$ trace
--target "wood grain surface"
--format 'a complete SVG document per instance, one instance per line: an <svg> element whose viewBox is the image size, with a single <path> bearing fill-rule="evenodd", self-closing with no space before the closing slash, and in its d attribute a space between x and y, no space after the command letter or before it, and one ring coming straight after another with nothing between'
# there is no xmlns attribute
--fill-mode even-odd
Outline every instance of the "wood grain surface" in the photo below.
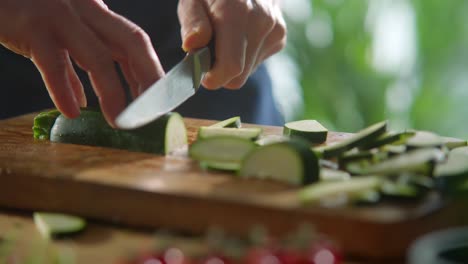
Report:
<svg viewBox="0 0 468 264"><path fill-rule="evenodd" d="M339 243L348 254L373 258L397 258L403 256L409 244L418 236L435 229L467 223L466 215L459 204L446 202L434 195L421 202L400 206L393 204L365 208L309 206L302 205L297 197L296 188L274 182L240 179L230 174L203 170L182 151L167 157L105 148L34 141L31 129L34 113L11 119L0 121L0 206L30 210L58 211L130 226L154 227L168 227L198 233L213 225L221 226L231 233L245 234L254 224L264 224L274 233L284 233L305 222L311 222L319 231L328 235ZM186 119L190 143L194 140L199 126L214 123L206 120ZM327 142L338 141L349 135L345 133L330 133ZM280 134L282 129L277 127L264 127L264 134Z"/></svg>

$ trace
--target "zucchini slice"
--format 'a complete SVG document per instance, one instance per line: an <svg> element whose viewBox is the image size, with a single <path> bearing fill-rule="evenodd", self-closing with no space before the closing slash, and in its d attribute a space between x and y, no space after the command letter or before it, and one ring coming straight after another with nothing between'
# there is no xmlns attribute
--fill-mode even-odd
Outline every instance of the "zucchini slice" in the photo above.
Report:
<svg viewBox="0 0 468 264"><path fill-rule="evenodd" d="M342 153L353 148L372 142L381 135L386 132L387 125L387 121L383 121L372 125L364 129L353 135L349 138L340 142L330 145L313 148L313 151L318 155L323 158L330 158L338 156Z"/></svg>
<svg viewBox="0 0 468 264"><path fill-rule="evenodd" d="M283 135L264 135L266 136L261 136L257 141L256 139L255 143L260 146L276 143L284 142L289 140L289 137L287 137Z"/></svg>
<svg viewBox="0 0 468 264"><path fill-rule="evenodd" d="M450 151L447 159L445 162L437 164L435 168L434 175L437 184L443 191L456 193L461 189L463 184L465 184L468 180L468 147L460 147Z"/></svg>
<svg viewBox="0 0 468 264"><path fill-rule="evenodd" d="M250 152L243 161L239 174L242 178L253 178L277 180L294 185L301 185L319 181L319 163L317 157L309 149L309 143L295 140L284 142L271 144L259 147Z"/></svg>
<svg viewBox="0 0 468 264"><path fill-rule="evenodd" d="M56 213L40 212L36 212L32 215L36 226L39 231L44 238L49 239L53 237L58 236L73 234L82 231L86 226L86 220L82 218L76 216L64 214Z"/></svg>
<svg viewBox="0 0 468 264"><path fill-rule="evenodd" d="M376 148L389 144L404 144L409 138L413 137L416 133L413 131L406 131L404 132L394 132L386 133L382 135L374 141L370 142L359 147L359 149L366 150L374 148Z"/></svg>
<svg viewBox="0 0 468 264"><path fill-rule="evenodd" d="M233 128L241 128L241 120L240 116L236 116L222 121L217 122L209 127L213 127L226 128L224 127Z"/></svg>
<svg viewBox="0 0 468 264"><path fill-rule="evenodd" d="M300 137L307 140L312 143L320 144L326 141L328 133L328 130L316 120L302 120L296 121L286 123L283 128L283 134L290 137Z"/></svg>
<svg viewBox="0 0 468 264"><path fill-rule="evenodd" d="M242 128L208 127L204 127L204 126L199 128L198 135L198 139L205 139L210 137L219 136L229 136L242 138L247 139L254 140L258 139L258 138L262 132L262 128Z"/></svg>
<svg viewBox="0 0 468 264"><path fill-rule="evenodd" d="M132 151L145 152L157 154L167 154L178 148L187 145L187 134L183 118L177 113L169 113L147 125L133 130L118 130L109 126L105 120L101 112L90 110L81 110L80 117L73 119L69 119L62 115L58 116L51 130L50 139L53 142L69 143L123 149Z"/></svg>
<svg viewBox="0 0 468 264"><path fill-rule="evenodd" d="M250 140L242 138L229 136L217 136L208 138L202 140L198 140L191 145L189 150L189 154L192 159L199 161L201 166L207 168L225 170L236 170L240 169L240 165L245 156L257 146Z"/></svg>
<svg viewBox="0 0 468 264"><path fill-rule="evenodd" d="M467 140L460 139L451 137L442 137L442 140L445 146L450 150L461 147L464 147L468 145L468 144Z"/></svg>
<svg viewBox="0 0 468 264"><path fill-rule="evenodd" d="M376 176L364 176L362 177L355 177L348 180L342 181L326 181L312 184L303 188L299 193L300 200L304 203L311 203L316 202L331 196L338 195L347 195L348 198L352 198L354 196L359 197L362 192L372 190L377 190L380 186L382 179Z"/></svg>
<svg viewBox="0 0 468 264"><path fill-rule="evenodd" d="M366 175L370 174L375 175L397 175L403 173L419 173L425 175L433 175L433 171L435 163L439 162L445 158L445 152L437 148L424 148L410 151L404 154L398 155L378 163L366 166L363 166L358 163L352 163L348 164L347 169L351 174Z"/></svg>
<svg viewBox="0 0 468 264"><path fill-rule="evenodd" d="M410 138L407 140L406 145L409 149L421 148L425 148L442 147L444 144L443 138L434 133L426 131L417 131L414 136Z"/></svg>

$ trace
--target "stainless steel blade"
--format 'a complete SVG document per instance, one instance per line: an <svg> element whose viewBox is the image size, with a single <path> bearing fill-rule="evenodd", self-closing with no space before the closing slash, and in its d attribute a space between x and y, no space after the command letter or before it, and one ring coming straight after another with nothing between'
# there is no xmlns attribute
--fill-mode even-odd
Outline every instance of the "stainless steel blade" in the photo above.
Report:
<svg viewBox="0 0 468 264"><path fill-rule="evenodd" d="M189 54L182 61L169 71L166 75L151 86L143 93L138 97L117 117L116 122L117 126L122 129L133 129L144 125L154 120L172 110L178 106L194 94L198 89L205 73L210 69L211 65L210 51L208 47L204 48Z"/></svg>

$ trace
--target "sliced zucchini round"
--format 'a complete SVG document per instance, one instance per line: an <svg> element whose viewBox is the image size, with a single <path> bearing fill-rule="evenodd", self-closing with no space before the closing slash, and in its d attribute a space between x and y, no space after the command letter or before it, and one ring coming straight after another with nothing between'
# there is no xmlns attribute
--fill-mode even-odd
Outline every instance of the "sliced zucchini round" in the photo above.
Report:
<svg viewBox="0 0 468 264"><path fill-rule="evenodd" d="M309 142L318 144L326 141L328 133L328 130L316 120L302 120L298 121L289 122L284 125L283 132L284 135L292 137L299 137L308 140Z"/></svg>
<svg viewBox="0 0 468 264"><path fill-rule="evenodd" d="M301 185L319 181L319 165L317 157L310 150L307 142L293 140L291 141L283 142L271 144L259 147L250 152L243 161L239 174L241 177L246 178L271 179L295 185Z"/></svg>
<svg viewBox="0 0 468 264"><path fill-rule="evenodd" d="M250 140L242 138L229 136L217 136L215 137L210 137L202 140L198 140L191 145L189 150L189 154L192 159L199 161L201 166L206 168L226 170L239 170L241 162L249 152L255 148L255 144Z"/></svg>
<svg viewBox="0 0 468 264"><path fill-rule="evenodd" d="M239 128L217 127L200 127L198 133L198 139L205 139L210 137L221 136L229 136L242 138L247 139L254 140L258 139L258 138L262 132L262 128Z"/></svg>
<svg viewBox="0 0 468 264"><path fill-rule="evenodd" d="M118 130L110 127L104 118L101 112L90 110L81 110L80 117L73 119L69 119L62 115L58 116L50 132L50 141L55 142L68 143L86 145L106 147L158 154L167 154L178 148L187 145L187 134L183 118L177 113L169 113L143 127L132 130Z"/></svg>
<svg viewBox="0 0 468 264"><path fill-rule="evenodd" d="M43 212L35 212L33 215L34 223L35 221L36 226L43 237L47 239L57 236L67 235L76 233L82 231L86 226L86 220L82 218L75 216L66 214Z"/></svg>
<svg viewBox="0 0 468 264"><path fill-rule="evenodd" d="M415 135L407 140L406 144L409 149L422 148L440 147L444 145L444 142L442 138L438 135L434 133L426 131L417 131Z"/></svg>
<svg viewBox="0 0 468 264"><path fill-rule="evenodd" d="M386 132L387 124L386 120L372 125L364 129L353 135L347 139L337 143L325 146L317 147L312 150L321 157L326 158L332 158L338 156L342 153L353 148L372 142L381 135Z"/></svg>
<svg viewBox="0 0 468 264"><path fill-rule="evenodd" d="M218 127L222 128L226 127L231 128L241 128L241 119L239 116L235 116L225 120L220 121L210 126L211 127Z"/></svg>
<svg viewBox="0 0 468 264"><path fill-rule="evenodd" d="M375 190L379 188L382 181L381 177L373 176L364 176L360 177L355 177L348 180L340 181L326 181L312 184L303 188L299 194L300 198L303 203L309 203L316 202L327 197L335 195L346 195L352 200L353 196L359 197L364 191Z"/></svg>
<svg viewBox="0 0 468 264"><path fill-rule="evenodd" d="M355 164L351 163L347 165L347 169L350 173L366 175L370 174L377 175L397 175L403 173L419 173L425 175L432 175L435 163L439 162L445 158L445 153L441 150L437 148L424 148L422 149L413 150L397 156L392 157L381 162L370 165L362 166L359 163Z"/></svg>

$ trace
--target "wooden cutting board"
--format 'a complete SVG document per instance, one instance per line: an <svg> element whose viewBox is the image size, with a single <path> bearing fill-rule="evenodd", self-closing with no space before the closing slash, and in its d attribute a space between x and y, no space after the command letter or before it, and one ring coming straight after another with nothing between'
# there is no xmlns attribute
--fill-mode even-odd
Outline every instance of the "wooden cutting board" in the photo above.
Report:
<svg viewBox="0 0 468 264"><path fill-rule="evenodd" d="M182 153L166 157L104 148L34 141L31 130L34 114L14 118L0 121L0 206L30 210L58 211L121 224L154 228L161 227L174 228L191 232L202 232L208 227L214 225L221 226L231 233L245 234L254 224L265 224L273 233L280 234L293 230L297 225L307 222L313 224L317 230L326 234L338 242L347 254L375 258L395 258L404 256L408 246L418 236L435 229L468 223L465 210L460 210L461 205L442 200L437 196L430 196L425 200L414 204L356 208L349 207L329 208L321 206L303 206L297 198L296 188L274 182L240 179L231 174L204 171ZM213 124L211 120L185 119L191 143L194 139L199 126ZM330 133L328 142L337 141L347 137L347 133ZM282 130L278 127L264 127L264 134L280 134Z"/></svg>

